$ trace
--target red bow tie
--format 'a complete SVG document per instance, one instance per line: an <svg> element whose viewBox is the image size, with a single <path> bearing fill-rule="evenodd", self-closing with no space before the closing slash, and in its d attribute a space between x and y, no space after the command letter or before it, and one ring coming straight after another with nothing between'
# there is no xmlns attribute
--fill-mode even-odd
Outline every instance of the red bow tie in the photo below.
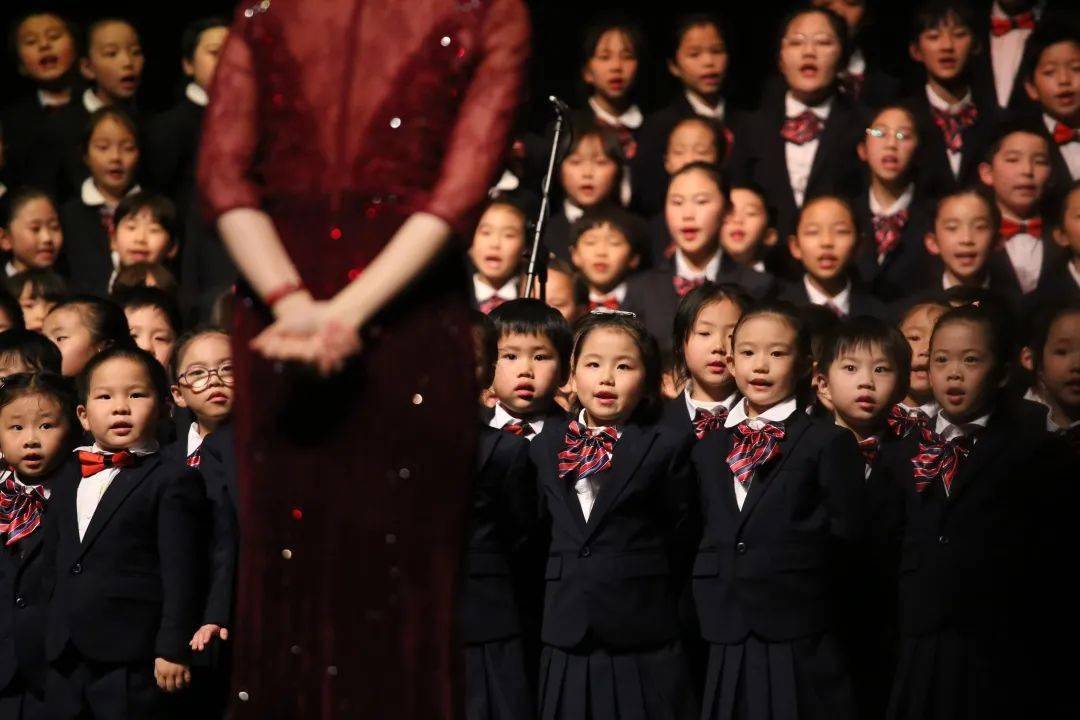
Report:
<svg viewBox="0 0 1080 720"><path fill-rule="evenodd" d="M78 451L78 458L81 468L82 477L86 478L112 467L121 468L131 467L135 464L136 458L129 450L111 454L107 454L88 451Z"/></svg>
<svg viewBox="0 0 1080 720"><path fill-rule="evenodd" d="M955 478L963 461L971 454L972 440L969 436L959 436L951 440L946 441L930 429L923 429L917 455L912 458L913 472L916 492L923 493L936 479L941 478L947 497L951 491L951 485Z"/></svg>
<svg viewBox="0 0 1080 720"><path fill-rule="evenodd" d="M862 440L857 443L867 465L872 465L875 461L879 453L881 441L879 436L872 436Z"/></svg>
<svg viewBox="0 0 1080 720"><path fill-rule="evenodd" d="M40 525L42 512L46 503L43 490L37 485L27 492L16 484L13 473L0 485L0 534L7 534L5 545L10 546L33 533Z"/></svg>
<svg viewBox="0 0 1080 720"><path fill-rule="evenodd" d="M991 35L995 37L1001 37L1016 29L1034 29L1036 25L1034 14L1031 10L1014 16L1004 17L992 17L990 29Z"/></svg>
<svg viewBox="0 0 1080 720"><path fill-rule="evenodd" d="M708 433L723 428L728 415L728 409L721 404L713 411L706 410L701 408L696 409L695 415L693 421L696 437L700 440Z"/></svg>
<svg viewBox="0 0 1080 720"><path fill-rule="evenodd" d="M598 301L590 300L588 308L590 312L599 307L607 308L613 310L618 310L622 308L618 300L613 296L608 297Z"/></svg>
<svg viewBox="0 0 1080 720"><path fill-rule="evenodd" d="M1036 217L1026 221L1017 221L1003 217L999 233L1001 241L1006 241L1020 234L1027 234L1038 238L1042 237L1043 231L1043 222L1041 217Z"/></svg>
<svg viewBox="0 0 1080 720"><path fill-rule="evenodd" d="M602 126L613 130L618 138L627 161L631 160L635 157L637 149L637 144L632 129L622 124L611 124L597 117L597 123Z"/></svg>
<svg viewBox="0 0 1080 720"><path fill-rule="evenodd" d="M953 113L931 107L932 117L934 122L942 132L946 146L951 152L961 152L963 144L962 130L976 123L978 116L978 111L975 105L968 105Z"/></svg>
<svg viewBox="0 0 1080 720"><path fill-rule="evenodd" d="M917 408L907 411L898 404L892 407L887 418L887 425L899 439L905 437L913 430L920 429L929 429L931 424L929 416L924 412Z"/></svg>
<svg viewBox="0 0 1080 720"><path fill-rule="evenodd" d="M702 286L705 282L705 278L701 277L689 279L677 275L673 277L673 284L675 291L680 298L683 297L693 290Z"/></svg>
<svg viewBox="0 0 1080 720"><path fill-rule="evenodd" d="M748 422L744 421L734 427L736 439L726 459L734 479L745 487L751 482L754 472L780 454L780 443L786 434L782 424L767 422L758 430L751 429Z"/></svg>
<svg viewBox="0 0 1080 720"><path fill-rule="evenodd" d="M1062 123L1058 122L1054 128L1052 137L1055 143L1059 145L1064 145L1080 139L1080 131L1074 128L1068 126Z"/></svg>
<svg viewBox="0 0 1080 720"><path fill-rule="evenodd" d="M613 427L591 429L571 420L564 438L564 450L558 454L558 474L561 479L573 475L578 481L602 472L611 467L614 447L617 440L617 430Z"/></svg>
<svg viewBox="0 0 1080 720"><path fill-rule="evenodd" d="M483 302L479 303L478 308L483 314L488 314L496 308L508 301L498 295L494 295Z"/></svg>
<svg viewBox="0 0 1080 720"><path fill-rule="evenodd" d="M821 134L824 128L824 122L812 111L808 109L794 117L786 118L781 128L781 136L786 141L798 145L802 145L815 139Z"/></svg>
<svg viewBox="0 0 1080 720"><path fill-rule="evenodd" d="M535 432L535 430L530 423L522 421L514 421L506 423L502 426L502 430L516 436L523 437L527 437Z"/></svg>
<svg viewBox="0 0 1080 720"><path fill-rule="evenodd" d="M906 226L909 218L908 210L904 209L890 215L873 215L872 222L878 256L886 255L898 245L903 230Z"/></svg>

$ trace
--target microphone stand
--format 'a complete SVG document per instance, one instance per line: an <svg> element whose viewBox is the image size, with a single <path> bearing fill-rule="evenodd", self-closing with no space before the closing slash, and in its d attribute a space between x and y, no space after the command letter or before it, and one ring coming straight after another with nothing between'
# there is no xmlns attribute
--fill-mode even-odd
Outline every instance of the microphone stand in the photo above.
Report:
<svg viewBox="0 0 1080 720"><path fill-rule="evenodd" d="M556 117L553 140L549 156L547 168L541 190L541 202L530 251L526 276L520 297L528 298L532 296L535 283L539 278L539 292L537 296L541 301L546 301L546 293L548 254L543 242L543 234L550 210L549 203L549 194L561 137L569 110L565 104L555 96L549 96L549 100L556 108Z"/></svg>

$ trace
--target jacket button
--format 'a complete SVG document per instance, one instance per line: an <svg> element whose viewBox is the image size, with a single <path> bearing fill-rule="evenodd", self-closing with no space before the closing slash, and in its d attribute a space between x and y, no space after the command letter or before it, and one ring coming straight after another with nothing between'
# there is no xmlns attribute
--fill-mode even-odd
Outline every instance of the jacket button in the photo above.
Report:
<svg viewBox="0 0 1080 720"><path fill-rule="evenodd" d="M591 556L591 548L588 546L584 546L580 552L580 557L587 558Z"/></svg>
<svg viewBox="0 0 1080 720"><path fill-rule="evenodd" d="M71 566L70 573L73 575L80 575L83 569L81 563L77 562Z"/></svg>
<svg viewBox="0 0 1080 720"><path fill-rule="evenodd" d="M946 535L943 535L939 536L938 541L940 545L948 545L950 541L950 538Z"/></svg>
<svg viewBox="0 0 1080 720"><path fill-rule="evenodd" d="M20 609L26 608L27 604L26 600L21 596L15 597L15 606Z"/></svg>
<svg viewBox="0 0 1080 720"><path fill-rule="evenodd" d="M741 555L747 553L747 546L745 542L739 541L735 547L736 552Z"/></svg>

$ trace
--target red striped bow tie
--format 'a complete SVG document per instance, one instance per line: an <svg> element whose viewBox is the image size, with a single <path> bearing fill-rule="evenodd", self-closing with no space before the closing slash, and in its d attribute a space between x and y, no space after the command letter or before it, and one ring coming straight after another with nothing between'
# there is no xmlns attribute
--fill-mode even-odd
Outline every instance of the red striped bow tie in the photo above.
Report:
<svg viewBox="0 0 1080 720"><path fill-rule="evenodd" d="M759 430L752 429L745 420L734 427L736 439L726 461L735 480L745 487L749 485L755 471L780 454L780 443L785 435L784 426L779 423L766 422Z"/></svg>
<svg viewBox="0 0 1080 720"><path fill-rule="evenodd" d="M43 490L40 486L33 486L28 493L18 486L12 473L0 486L0 534L6 534L5 545L9 546L30 535L39 527L46 502Z"/></svg>
<svg viewBox="0 0 1080 720"><path fill-rule="evenodd" d="M621 305L617 299L613 296L610 296L601 300L590 300L588 308L590 312L599 307L607 308L613 310L617 310L621 309Z"/></svg>
<svg viewBox="0 0 1080 720"><path fill-rule="evenodd" d="M187 457L186 462L186 466L193 469L198 469L201 464L201 457L200 450L197 450Z"/></svg>
<svg viewBox="0 0 1080 720"><path fill-rule="evenodd" d="M617 438L617 430L613 427L590 429L575 421L571 421L564 438L564 450L558 454L558 473L560 478L575 477L578 481L607 470L612 466L613 449Z"/></svg>
<svg viewBox="0 0 1080 720"><path fill-rule="evenodd" d="M497 295L493 295L492 297L478 304L478 308L483 314L488 314L498 307L507 302L507 300Z"/></svg>
<svg viewBox="0 0 1080 720"><path fill-rule="evenodd" d="M713 411L697 408L694 416L693 423L696 437L700 440L708 433L723 428L728 415L728 409L722 405L718 405Z"/></svg>
<svg viewBox="0 0 1080 720"><path fill-rule="evenodd" d="M903 230L906 226L909 218L909 212L905 209L889 215L873 215L872 222L878 256L886 255L898 245Z"/></svg>
<svg viewBox="0 0 1080 720"><path fill-rule="evenodd" d="M676 275L673 278L673 284L675 291L680 298L683 297L693 290L702 286L705 282L705 277L691 278L686 278Z"/></svg>
<svg viewBox="0 0 1080 720"><path fill-rule="evenodd" d="M1054 128L1052 137L1055 143L1059 145L1064 145L1074 141L1080 140L1080 132L1075 128L1070 127L1062 123L1058 122Z"/></svg>
<svg viewBox="0 0 1080 720"><path fill-rule="evenodd" d="M598 124L614 131L619 141L627 161L631 160L636 156L637 144L632 129L622 124L613 124L605 122L597 117Z"/></svg>
<svg viewBox="0 0 1080 720"><path fill-rule="evenodd" d="M535 430L531 424L523 421L514 421L506 423L502 426L502 430L516 436L525 437L535 433Z"/></svg>
<svg viewBox="0 0 1080 720"><path fill-rule="evenodd" d="M80 450L77 455L81 468L81 473L83 478L89 477L112 467L121 468L132 467L135 463L136 457L128 451L109 454Z"/></svg>
<svg viewBox="0 0 1080 720"><path fill-rule="evenodd" d="M1018 221L1003 217L1001 223L999 234L1002 241L1006 241L1020 234L1027 234L1038 238L1042 237L1043 231L1043 222L1041 217L1036 217L1026 221Z"/></svg>
<svg viewBox="0 0 1080 720"><path fill-rule="evenodd" d="M876 460L880 450L881 440L879 436L872 436L859 441L858 445L861 452L867 465L872 465Z"/></svg>
<svg viewBox="0 0 1080 720"><path fill-rule="evenodd" d="M794 117L786 118L781 128L781 137L786 141L798 145L802 145L819 137L824 128L824 123L818 115L808 109Z"/></svg>
<svg viewBox="0 0 1080 720"><path fill-rule="evenodd" d="M918 452L912 459L916 492L922 493L939 478L942 482L947 497L950 493L952 484L959 470L961 463L971 454L972 440L969 436L959 436L947 441L931 430L923 429Z"/></svg>
<svg viewBox="0 0 1080 720"><path fill-rule="evenodd" d="M931 425L930 417L923 411L917 408L906 410L897 403L890 409L887 419L887 425L898 438L904 438L913 430L929 429Z"/></svg>
<svg viewBox="0 0 1080 720"><path fill-rule="evenodd" d="M995 37L1001 37L1016 29L1034 29L1036 25L1035 17L1033 11L1027 11L1014 16L1004 17L992 17L990 29L991 35Z"/></svg>
<svg viewBox="0 0 1080 720"><path fill-rule="evenodd" d="M934 122L942 132L946 146L951 152L961 152L963 144L962 130L971 126L978 120L978 111L975 105L968 105L952 113L935 108L931 108L932 117Z"/></svg>

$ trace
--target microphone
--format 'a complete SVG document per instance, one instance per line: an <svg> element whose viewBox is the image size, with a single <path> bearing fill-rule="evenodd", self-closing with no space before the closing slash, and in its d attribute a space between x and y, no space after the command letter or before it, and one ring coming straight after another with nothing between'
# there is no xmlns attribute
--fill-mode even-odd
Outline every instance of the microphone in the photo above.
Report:
<svg viewBox="0 0 1080 720"><path fill-rule="evenodd" d="M555 107L557 112L565 117L569 116L570 112L570 109L567 104L557 97L551 94L548 99Z"/></svg>

